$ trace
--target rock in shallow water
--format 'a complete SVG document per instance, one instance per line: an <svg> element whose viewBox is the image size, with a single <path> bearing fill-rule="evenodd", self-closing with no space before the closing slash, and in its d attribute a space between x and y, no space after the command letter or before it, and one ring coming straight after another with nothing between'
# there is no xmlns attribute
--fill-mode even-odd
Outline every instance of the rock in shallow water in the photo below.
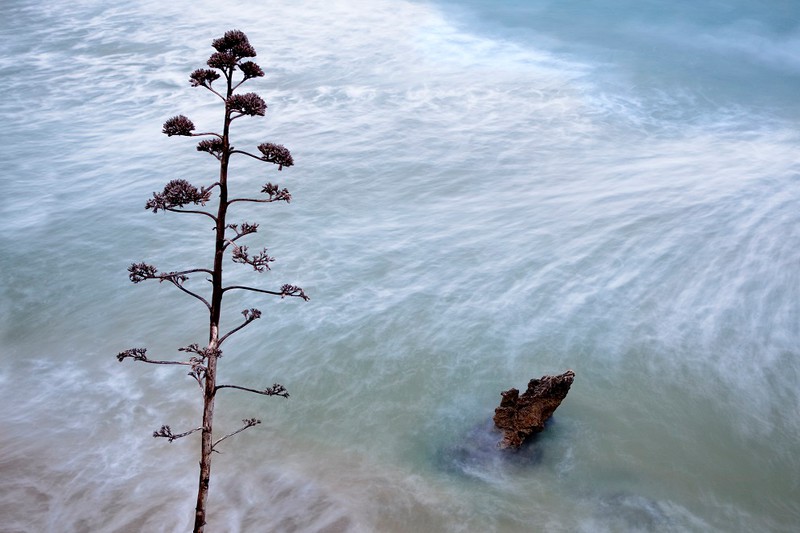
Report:
<svg viewBox="0 0 800 533"><path fill-rule="evenodd" d="M546 375L539 379L533 379L529 382L526 392L520 395L518 390L513 388L501 393L502 399L499 407L495 409L494 421L495 425L503 434L502 440L498 443L498 447L517 449L533 434L540 432L544 429L545 423L551 416L566 396L573 382L575 375L571 369L562 374L553 376Z"/></svg>
<svg viewBox="0 0 800 533"><path fill-rule="evenodd" d="M506 450L499 449L497 444L500 433L488 417L483 421L475 425L460 438L451 440L447 446L437 450L435 458L437 467L448 472L495 483L509 473L527 472L542 465L546 456L546 446L542 446L533 438L528 440L520 449ZM548 426L553 422L552 418Z"/></svg>

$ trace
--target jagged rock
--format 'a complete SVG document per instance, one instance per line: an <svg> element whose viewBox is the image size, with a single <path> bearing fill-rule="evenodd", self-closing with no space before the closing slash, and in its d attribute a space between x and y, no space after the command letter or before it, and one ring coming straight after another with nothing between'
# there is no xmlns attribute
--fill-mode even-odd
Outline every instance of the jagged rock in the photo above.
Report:
<svg viewBox="0 0 800 533"><path fill-rule="evenodd" d="M566 396L573 382L575 375L571 369L562 374L554 376L546 375L539 379L532 379L528 384L526 392L520 395L518 390L513 388L501 393L502 399L499 407L495 409L494 421L495 425L503 434L503 438L497 445L501 448L519 448L529 436L542 431L545 423L551 416Z"/></svg>

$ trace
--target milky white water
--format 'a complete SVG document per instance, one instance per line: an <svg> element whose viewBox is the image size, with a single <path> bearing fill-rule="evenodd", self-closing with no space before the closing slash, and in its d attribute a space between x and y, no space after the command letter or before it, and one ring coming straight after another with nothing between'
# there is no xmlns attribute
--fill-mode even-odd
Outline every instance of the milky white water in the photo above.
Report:
<svg viewBox="0 0 800 533"><path fill-rule="evenodd" d="M237 428L241 418L260 417L264 423L226 442L213 465L209 531L258 532L794 531L800 521L800 203L799 9L794 2L594 2L407 2L399 0L263 2L135 1L113 6L100 1L46 2L8 0L0 18L0 95L2 182L0 258L0 532L186 531L192 524L199 441L194 436L171 443L150 436L163 423L181 431L199 425L198 386L180 370L116 361L118 351L139 345L168 359L178 347L206 339L204 309L167 286L128 283L126 266L144 259L166 270L205 264L212 235L206 221L186 216L149 214L142 208L147 197L173 177L211 183L215 160L195 151L193 141L159 134L164 119L182 112L203 130L217 127L220 109L207 92L189 87L188 74L205 63L212 39L235 27L247 33L268 76L250 84L270 105L266 119L235 122L234 144L244 149L268 140L289 146L297 164L281 172L236 159L232 181L244 195L270 180L291 189L291 205L240 206L232 218L263 223L249 244L277 256L272 272L261 277L231 263L228 278L273 289L287 282L305 287L309 303L236 294L227 304L227 325L237 325L243 308L260 307L265 316L227 343L220 381L256 387L282 382L293 396L287 401L233 392L219 395L216 421L220 435ZM511 460L479 446L501 390L570 368L578 375L571 392L535 445Z"/></svg>

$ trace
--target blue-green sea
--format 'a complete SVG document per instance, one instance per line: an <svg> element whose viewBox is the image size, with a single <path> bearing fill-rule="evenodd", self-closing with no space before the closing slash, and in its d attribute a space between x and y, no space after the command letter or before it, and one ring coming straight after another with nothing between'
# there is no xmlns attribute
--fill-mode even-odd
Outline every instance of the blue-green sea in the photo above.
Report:
<svg viewBox="0 0 800 533"><path fill-rule="evenodd" d="M220 382L258 388L281 382L292 396L287 400L221 390L215 411L217 436L234 431L250 416L264 422L226 441L213 461L208 532L442 533L447 532L793 532L800 522L800 3L793 0L595 0L402 0L190 1L4 0L0 23L0 223L0 532L187 532L193 521L199 442L196 434L172 443L151 436L164 423L181 432L200 425L198 385L180 369L115 360L121 349L146 346L153 357L180 358L177 348L208 338L204 306L162 283L131 285L125 268L144 260L164 270L209 266L213 234L206 218L146 212L143 203L172 178L210 185L215 179L215 160L195 150L193 140L160 134L165 119L184 113L203 131L218 129L222 113L217 97L188 83L189 72L204 66L213 39L236 27L248 35L266 76L246 84L268 102L266 117L234 122L233 145L244 150L270 141L290 148L296 164L280 172L245 157L233 160L230 186L241 195L255 195L268 180L292 191L291 204L235 204L231 220L261 223L247 244L277 258L265 275L226 263L227 280L273 290L286 283L304 287L311 301L231 291L224 316L225 329L241 323L241 309L260 308L263 318L230 338L220 363ZM501 391L571 368L576 382L547 429L532 445L511 458L484 444ZM208 288L201 276L190 281L198 292Z"/></svg>

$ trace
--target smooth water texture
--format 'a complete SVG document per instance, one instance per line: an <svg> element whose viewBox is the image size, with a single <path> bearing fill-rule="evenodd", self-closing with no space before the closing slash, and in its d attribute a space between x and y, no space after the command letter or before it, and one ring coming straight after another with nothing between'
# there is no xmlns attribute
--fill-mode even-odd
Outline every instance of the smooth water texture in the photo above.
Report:
<svg viewBox="0 0 800 533"><path fill-rule="evenodd" d="M210 184L215 160L195 151L193 141L159 134L164 119L185 113L203 130L217 128L221 110L212 95L188 85L188 74L205 63L212 39L235 27L247 32L267 76L248 85L270 105L266 119L236 121L233 144L246 150L266 140L290 147L297 165L280 173L250 160L235 160L232 183L245 196L276 180L295 196L291 205L238 206L234 218L263 224L249 246L267 246L278 261L262 277L230 263L229 278L271 289L290 282L306 288L311 302L237 295L229 300L225 324L235 326L241 309L258 306L265 316L230 340L221 363L221 381L256 387L282 382L293 395L288 401L233 392L219 396L216 425L220 436L253 415L264 423L226 442L212 472L210 531L235 532L794 531L800 521L800 151L800 7L795 1L405 1L189 2L9 1L0 20L0 116L3 120L0 261L0 529L4 532L186 531L192 522L198 442L193 436L170 444L149 435L163 423L183 431L199 424L197 385L180 370L116 361L115 353L136 345L169 359L177 347L205 340L203 307L166 286L128 283L125 268L144 259L164 270L207 264L211 233L206 220L144 212L145 199L173 177ZM482 445L500 391L571 367L577 375L573 389L535 445L510 460Z"/></svg>

